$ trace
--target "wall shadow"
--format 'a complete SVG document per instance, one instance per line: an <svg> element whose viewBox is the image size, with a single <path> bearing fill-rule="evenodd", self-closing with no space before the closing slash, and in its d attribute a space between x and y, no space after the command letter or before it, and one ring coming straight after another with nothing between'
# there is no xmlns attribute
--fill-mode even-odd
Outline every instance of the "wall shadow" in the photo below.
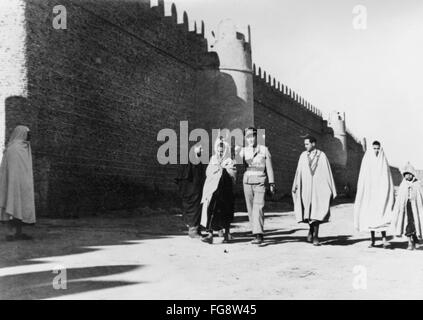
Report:
<svg viewBox="0 0 423 320"><path fill-rule="evenodd" d="M87 292L91 291L118 287L132 285L141 283L142 282L97 280L94 278L119 274L132 271L144 267L139 265L112 265L110 266L101 266L78 268L72 268L66 269L66 289L55 289L53 286L53 280L58 274L51 271L35 272L6 276L0 277L0 300L23 300L57 298L61 296Z"/></svg>
<svg viewBox="0 0 423 320"><path fill-rule="evenodd" d="M175 236L186 235L186 228L181 219L175 216L169 217L163 214L157 214L145 217L139 217L132 215L122 218L117 214L104 216L100 221L95 217L88 219L40 219L35 226L24 228L24 232L32 236L35 240L25 241L15 241L9 242L5 240L6 224L0 224L0 268L19 266L44 263L36 260L42 258L68 256L103 250L115 246L128 246L142 244L143 240L163 239Z"/></svg>

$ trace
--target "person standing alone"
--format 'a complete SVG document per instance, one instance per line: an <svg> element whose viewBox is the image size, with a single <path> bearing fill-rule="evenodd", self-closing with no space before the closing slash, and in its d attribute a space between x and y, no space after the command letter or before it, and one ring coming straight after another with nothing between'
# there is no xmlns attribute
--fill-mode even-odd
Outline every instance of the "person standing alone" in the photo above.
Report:
<svg viewBox="0 0 423 320"><path fill-rule="evenodd" d="M29 240L33 238L21 232L24 225L30 225L35 224L36 220L35 209L32 159L30 141L30 131L28 127L24 126L17 126L13 131L5 150L0 168L0 205L1 211L0 216L0 220L8 223L9 232L5 239L9 241L18 240Z"/></svg>

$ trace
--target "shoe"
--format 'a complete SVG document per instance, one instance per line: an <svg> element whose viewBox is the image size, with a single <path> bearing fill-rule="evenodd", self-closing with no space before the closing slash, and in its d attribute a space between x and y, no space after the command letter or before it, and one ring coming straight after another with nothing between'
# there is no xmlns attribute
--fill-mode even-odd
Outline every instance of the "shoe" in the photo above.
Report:
<svg viewBox="0 0 423 320"><path fill-rule="evenodd" d="M254 244L262 244L263 242L263 235L259 235L261 234L257 235L255 239L250 243Z"/></svg>
<svg viewBox="0 0 423 320"><path fill-rule="evenodd" d="M368 248L375 248L375 246L376 248L375 243L371 242L373 243L369 244Z"/></svg>
<svg viewBox="0 0 423 320"><path fill-rule="evenodd" d="M418 248L420 243L419 239L418 238L416 235L413 235L413 241L416 248Z"/></svg>
<svg viewBox="0 0 423 320"><path fill-rule="evenodd" d="M188 234L189 237L195 239L201 238L201 234L198 229L197 227L189 227Z"/></svg>
<svg viewBox="0 0 423 320"><path fill-rule="evenodd" d="M233 236L230 234L224 234L224 241L223 239L222 243L227 243L231 242L232 239L233 241Z"/></svg>
<svg viewBox="0 0 423 320"><path fill-rule="evenodd" d="M313 243L314 246L320 246L321 245L318 238L314 238L312 243Z"/></svg>
<svg viewBox="0 0 423 320"><path fill-rule="evenodd" d="M201 238L201 241L206 243L211 244L213 243L213 236L212 234L208 234L208 235Z"/></svg>
<svg viewBox="0 0 423 320"><path fill-rule="evenodd" d="M413 238L409 238L409 240L407 250L415 250L415 245L414 240Z"/></svg>
<svg viewBox="0 0 423 320"><path fill-rule="evenodd" d="M386 241L388 240L384 239L383 242L382 246L384 249L388 249L389 247L389 242Z"/></svg>

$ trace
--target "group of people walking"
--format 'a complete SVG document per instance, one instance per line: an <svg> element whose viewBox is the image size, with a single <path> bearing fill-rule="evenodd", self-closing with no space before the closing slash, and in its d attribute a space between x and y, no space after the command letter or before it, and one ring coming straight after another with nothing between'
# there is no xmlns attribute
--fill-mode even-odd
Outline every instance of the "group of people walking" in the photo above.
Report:
<svg viewBox="0 0 423 320"><path fill-rule="evenodd" d="M382 232L383 248L388 248L387 231L397 236L407 235L409 241L408 249L413 250L423 234L422 228L423 216L423 186L417 178L416 171L409 162L402 170L404 179L399 188L395 199L391 170L380 142L374 141L371 149L367 150L363 158L358 181L356 199L354 206L354 226L357 231L370 231L370 247L375 247L375 232ZM236 164L229 144L220 136L215 142L215 152L207 166L201 163L182 165L176 179L181 194L184 212L188 220L189 228L188 233L191 238L198 238L207 243L213 243L213 232L217 231L223 238L223 242L231 242L230 225L234 217L234 194L233 189L236 179ZM316 246L320 246L319 235L319 228L321 224L329 221L331 201L338 196L330 164L326 154L316 147L317 142L314 137L309 135L304 138L304 150L299 159L292 189L295 217L297 222L308 224L309 230L306 240ZM245 146L235 148L243 162L245 169L243 177L243 188L251 231L254 237L252 244L262 244L264 240L264 206L267 183L272 194L276 191L271 155L267 147L257 143L257 129L250 127L245 130ZM197 157L201 156L202 149L199 145L194 148ZM205 230L205 235L200 231Z"/></svg>
<svg viewBox="0 0 423 320"><path fill-rule="evenodd" d="M213 231L217 231L224 236L224 243L232 239L230 232L230 224L233 220L234 214L233 188L236 177L236 164L231 154L231 149L228 143L221 137L215 142L215 151L207 167L201 163L182 165L176 180L181 194L184 211L189 220L189 237L198 238L207 243L213 243ZM324 152L316 148L316 139L308 135L304 140L306 150L300 157L292 191L294 200L296 218L298 222L308 223L310 227L307 239L315 245L319 245L318 233L320 224L329 220L331 199L337 196L334 180L329 162ZM235 148L243 162L245 169L243 177L243 188L248 215L252 233L254 237L252 244L262 244L264 240L264 207L267 184L272 195L276 190L271 154L267 147L257 143L257 130L251 126L245 130L245 146ZM201 156L201 147L196 145L195 150L197 157ZM202 235L200 229L206 229L206 235ZM204 171L204 179L199 178Z"/></svg>
<svg viewBox="0 0 423 320"><path fill-rule="evenodd" d="M367 150L363 158L358 181L356 198L354 206L354 226L356 230L370 232L371 241L369 246L374 247L376 242L376 231L382 234L382 246L388 249L387 232L400 236L404 235L408 237L408 249L414 250L423 236L423 187L413 166L409 163L402 169L403 180L397 191L396 198L390 167L379 141L374 141L371 148ZM191 162L181 166L176 179L182 199L183 209L189 225L188 235L193 238L198 238L207 243L213 243L213 234L216 230L224 238L224 242L231 241L230 227L234 217L234 187L237 175L237 168L231 146L220 136L214 144L214 153L207 166L200 161L196 164ZM22 232L22 226L35 223L34 189L29 127L17 126L13 131L5 148L0 168L0 221L6 222L8 226L7 240L26 240L32 238ZM319 238L319 228L321 224L329 221L331 200L338 196L329 161L324 152L316 147L316 138L307 135L304 139L305 150L300 156L293 184L292 193L296 222L309 224L309 231L306 240L316 246L320 245ZM257 130L252 127L245 129L245 146L235 148L234 153L238 153L244 164L243 188L254 244L262 244L264 240L264 212L265 196L268 184L270 193L274 194L276 190L271 154L267 147L257 143ZM197 145L194 149L195 156L199 160L203 151L201 146Z"/></svg>
<svg viewBox="0 0 423 320"><path fill-rule="evenodd" d="M234 216L234 199L233 188L235 184L237 172L236 163L232 156L231 146L220 136L214 144L214 153L207 167L200 162L196 164L190 163L181 166L176 181L179 187L185 214L188 218L189 229L188 233L191 238L199 238L206 243L213 243L213 231L217 231L224 236L224 243L232 239L230 232L230 226ZM264 214L263 210L266 190L266 181L269 185L271 193L275 193L275 187L271 156L267 147L257 144L257 129L248 127L245 132L246 147L235 148L243 160L246 169L243 178L244 193L248 212L248 216L251 223L252 231L255 237L253 243L259 244L263 242L264 226ZM194 149L197 157L201 157L202 147L197 145ZM206 235L202 238L200 227L206 231ZM204 179L199 178L203 174Z"/></svg>
<svg viewBox="0 0 423 320"><path fill-rule="evenodd" d="M395 196L395 191L390 167L383 150L379 141L374 141L371 148L365 154L362 161L360 173L358 181L356 199L354 207L354 226L357 231L370 231L371 241L369 247L375 247L376 237L376 232L380 232L382 237L382 246L389 249L389 244L387 240L387 232L391 232L393 235L400 236L404 235L408 237L408 250L414 250L423 236L422 230L423 214L423 186L417 177L416 171L412 165L408 163L402 168L401 172L403 176L403 180L398 189L396 199Z"/></svg>

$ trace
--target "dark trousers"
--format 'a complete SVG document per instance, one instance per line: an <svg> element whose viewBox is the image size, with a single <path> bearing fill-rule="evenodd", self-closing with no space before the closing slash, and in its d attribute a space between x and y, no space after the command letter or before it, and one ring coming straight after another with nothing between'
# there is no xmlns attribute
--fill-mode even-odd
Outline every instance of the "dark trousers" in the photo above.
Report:
<svg viewBox="0 0 423 320"><path fill-rule="evenodd" d="M182 200L183 213L185 222L190 227L198 227L200 226L202 206L201 204L202 192L201 186L199 186L187 181L180 181L180 192Z"/></svg>
<svg viewBox="0 0 423 320"><path fill-rule="evenodd" d="M407 223L405 235L408 236L408 237L416 234L416 232L413 214L411 202L409 199L407 202Z"/></svg>

